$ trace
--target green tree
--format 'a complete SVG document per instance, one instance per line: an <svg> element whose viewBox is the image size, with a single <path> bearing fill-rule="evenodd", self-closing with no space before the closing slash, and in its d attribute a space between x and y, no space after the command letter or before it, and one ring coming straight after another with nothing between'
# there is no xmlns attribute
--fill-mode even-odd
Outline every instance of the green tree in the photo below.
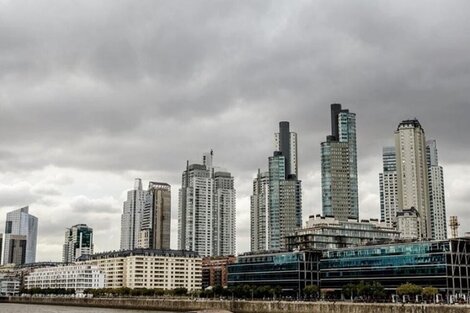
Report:
<svg viewBox="0 0 470 313"><path fill-rule="evenodd" d="M422 287L419 286L414 284L409 283L405 283L397 287L396 291L398 295L405 295L414 296L418 295L422 293Z"/></svg>
<svg viewBox="0 0 470 313"><path fill-rule="evenodd" d="M308 285L304 287L303 292L304 296L309 299L316 298L319 291L319 287L316 285Z"/></svg>
<svg viewBox="0 0 470 313"><path fill-rule="evenodd" d="M435 297L438 293L438 289L434 287L430 286L426 287L425 286L422 290L422 294L423 296L426 300L434 302Z"/></svg>

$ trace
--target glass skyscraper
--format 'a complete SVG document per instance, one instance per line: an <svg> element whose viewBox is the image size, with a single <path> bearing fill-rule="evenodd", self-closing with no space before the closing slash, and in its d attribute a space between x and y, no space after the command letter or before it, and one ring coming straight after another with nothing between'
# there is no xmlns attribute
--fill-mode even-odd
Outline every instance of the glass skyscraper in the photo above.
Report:
<svg viewBox="0 0 470 313"><path fill-rule="evenodd" d="M36 251L37 239L38 221L37 217L29 214L29 207L27 206L8 213L6 218L3 257L3 264L7 264L12 260L19 263L34 263L36 259ZM14 257L13 254L17 255L24 254L24 257ZM24 252L19 253L19 249Z"/></svg>
<svg viewBox="0 0 470 313"><path fill-rule="evenodd" d="M327 137L326 141L321 143L322 196L323 216L334 216L336 219L344 221L350 218L359 219L358 195L357 158L356 131L356 114L350 112L346 109L342 109L341 104L331 104L331 121L332 133Z"/></svg>
<svg viewBox="0 0 470 313"><path fill-rule="evenodd" d="M93 229L85 224L79 224L66 229L65 236L65 242L63 248L63 263L73 263L78 258L82 255L86 255L93 254Z"/></svg>

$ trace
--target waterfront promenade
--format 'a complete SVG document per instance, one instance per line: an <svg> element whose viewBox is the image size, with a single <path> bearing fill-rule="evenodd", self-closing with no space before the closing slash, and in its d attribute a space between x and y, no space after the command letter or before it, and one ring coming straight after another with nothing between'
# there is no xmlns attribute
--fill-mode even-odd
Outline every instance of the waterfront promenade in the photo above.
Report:
<svg viewBox="0 0 470 313"><path fill-rule="evenodd" d="M371 304L367 303L329 302L307 302L285 301L252 301L234 300L236 301L222 300L192 299L167 299L163 298L155 299L133 298L71 298L29 297L12 297L5 301L12 303L78 306L131 309L187 312L208 310L219 311L227 311L235 313L284 313L288 312L303 313L379 313L383 312L392 313L470 313L470 306L466 305L433 305L411 304Z"/></svg>

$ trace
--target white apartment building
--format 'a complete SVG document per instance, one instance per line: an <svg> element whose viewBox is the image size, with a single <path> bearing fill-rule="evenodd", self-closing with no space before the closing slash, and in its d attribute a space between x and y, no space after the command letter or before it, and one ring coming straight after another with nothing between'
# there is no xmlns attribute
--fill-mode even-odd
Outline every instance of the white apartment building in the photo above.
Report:
<svg viewBox="0 0 470 313"><path fill-rule="evenodd" d="M121 250L125 250L134 249L138 244L138 239L141 232L141 223L142 215L145 205L145 196L146 192L142 189L142 182L140 178L136 178L135 181L133 190L128 191L127 195L127 199L123 204L123 212L121 216L121 239L120 246Z"/></svg>
<svg viewBox="0 0 470 313"><path fill-rule="evenodd" d="M419 212L419 233L419 239L432 239L429 197L428 168L426 157L426 143L424 131L418 120L407 120L400 123L395 134L396 161L398 184L398 199L399 203L398 207L400 211L414 207Z"/></svg>
<svg viewBox="0 0 470 313"><path fill-rule="evenodd" d="M98 266L105 274L105 288L118 288L122 287L135 288L158 288L165 289L186 288L191 291L202 288L202 258L193 252L173 250L164 250L136 249L134 250L102 253L84 257L85 263Z"/></svg>
<svg viewBox="0 0 470 313"><path fill-rule="evenodd" d="M420 239L420 223L421 221L419 213L416 209L412 207L413 208L403 210L397 213L397 228L400 233L400 238L405 239Z"/></svg>
<svg viewBox="0 0 470 313"><path fill-rule="evenodd" d="M25 281L25 285L27 289L36 288L44 289L49 288L56 288L75 289L76 293L80 294L86 289L90 289L105 288L105 274L99 267L91 264L76 264L72 265L53 267L37 268L27 275Z"/></svg>

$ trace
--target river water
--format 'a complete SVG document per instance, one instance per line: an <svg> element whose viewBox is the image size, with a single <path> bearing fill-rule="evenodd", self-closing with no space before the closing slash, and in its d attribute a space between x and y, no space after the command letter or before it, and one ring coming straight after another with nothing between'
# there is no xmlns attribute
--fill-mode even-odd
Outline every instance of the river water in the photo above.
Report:
<svg viewBox="0 0 470 313"><path fill-rule="evenodd" d="M20 304L4 303L0 303L0 313L63 313L61 312L68 313L147 313L151 312L160 313L174 313L167 311L130 310L122 309L108 309L104 308L84 307L66 306L62 306L38 305Z"/></svg>

